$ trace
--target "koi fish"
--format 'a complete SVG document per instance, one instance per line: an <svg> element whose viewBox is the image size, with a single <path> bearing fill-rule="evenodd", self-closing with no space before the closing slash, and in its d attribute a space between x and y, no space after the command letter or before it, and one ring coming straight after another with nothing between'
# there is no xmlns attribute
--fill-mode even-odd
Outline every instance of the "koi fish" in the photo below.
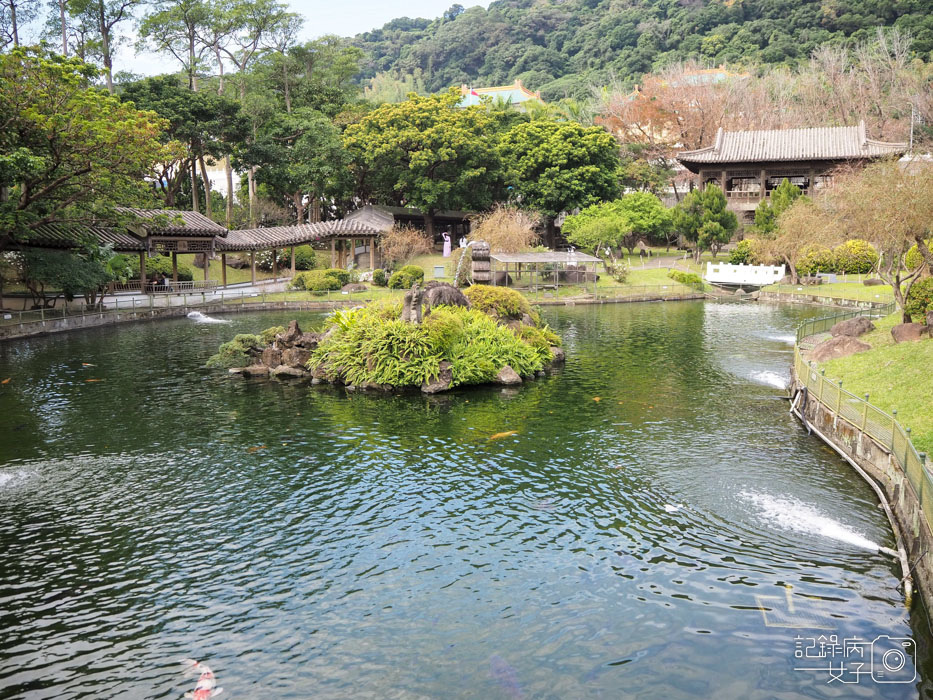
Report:
<svg viewBox="0 0 933 700"><path fill-rule="evenodd" d="M186 659L181 662L187 667L186 674L198 673L199 677L194 690L185 693L183 697L195 700L204 700L219 695L223 692L223 688L216 688L216 679L214 673L208 666L193 659Z"/></svg>
<svg viewBox="0 0 933 700"><path fill-rule="evenodd" d="M4 385L8 384L11 380L11 376L10 378L7 378L1 381L0 380L0 384Z"/></svg>
<svg viewBox="0 0 933 700"><path fill-rule="evenodd" d="M267 449L265 445L258 445L260 446L255 446L247 448L246 452L251 454L263 449Z"/></svg>
<svg viewBox="0 0 933 700"><path fill-rule="evenodd" d="M511 431L507 431L496 433L490 436L488 440L495 440L519 434L518 431L512 430Z"/></svg>
<svg viewBox="0 0 933 700"><path fill-rule="evenodd" d="M601 399L602 398L598 396L596 396L592 398L594 402L599 402Z"/></svg>
<svg viewBox="0 0 933 700"><path fill-rule="evenodd" d="M490 669L489 676L493 678L508 697L514 700L519 700L524 697L524 693L519 681L517 671L507 661L497 654L493 654L489 659Z"/></svg>
<svg viewBox="0 0 933 700"><path fill-rule="evenodd" d="M96 365L89 363L82 363L82 367L95 367Z"/></svg>
<svg viewBox="0 0 933 700"><path fill-rule="evenodd" d="M88 383L99 382L103 381L102 379L98 378L93 378L89 379L86 379L85 382Z"/></svg>

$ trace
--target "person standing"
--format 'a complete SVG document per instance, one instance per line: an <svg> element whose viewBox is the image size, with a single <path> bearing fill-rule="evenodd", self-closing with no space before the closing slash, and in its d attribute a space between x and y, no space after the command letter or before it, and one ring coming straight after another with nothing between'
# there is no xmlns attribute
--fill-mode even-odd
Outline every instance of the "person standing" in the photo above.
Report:
<svg viewBox="0 0 933 700"><path fill-rule="evenodd" d="M443 257L450 257L451 253L451 236L449 230L445 230L442 235L444 243L443 246Z"/></svg>

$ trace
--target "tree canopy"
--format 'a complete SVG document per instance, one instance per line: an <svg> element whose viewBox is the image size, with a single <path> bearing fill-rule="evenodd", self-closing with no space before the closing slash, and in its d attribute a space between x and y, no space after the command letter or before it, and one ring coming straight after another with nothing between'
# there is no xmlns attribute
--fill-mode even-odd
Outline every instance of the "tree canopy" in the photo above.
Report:
<svg viewBox="0 0 933 700"><path fill-rule="evenodd" d="M777 221L781 214L793 204L802 194L801 189L792 183L785 177L780 184L771 193L769 198L761 201L755 212L755 228L758 233L764 236L771 236L777 231Z"/></svg>
<svg viewBox="0 0 933 700"><path fill-rule="evenodd" d="M702 250L711 249L715 255L731 238L738 226L736 214L726 208L727 204L725 196L720 188L714 184L708 184L704 189L691 191L673 210L673 227L695 246L696 260L698 261Z"/></svg>
<svg viewBox="0 0 933 700"><path fill-rule="evenodd" d="M427 215L430 234L430 216L440 209L480 209L488 207L495 200L499 163L495 146L496 122L483 107L457 108L459 94L452 90L443 94L423 97L412 94L404 103L382 105L345 130L343 142L353 158L359 191L370 195L381 192L391 197L393 204L417 207Z"/></svg>
<svg viewBox="0 0 933 700"><path fill-rule="evenodd" d="M502 135L499 150L506 172L506 180L513 197L523 207L539 212L551 221L562 212L585 207L613 198L619 193L619 148L614 138L601 127L586 127L575 122L532 121L518 124Z"/></svg>
<svg viewBox="0 0 933 700"><path fill-rule="evenodd" d="M501 85L520 79L550 102L566 95L585 96L591 84L608 85L614 75L628 79L629 89L641 74L690 58L714 65L735 63L794 64L810 55L820 44L842 45L866 38L879 26L895 26L913 33L913 50L922 57L933 51L933 17L922 2L885 3L838 0L828 4L802 0L745 0L741 2L678 2L671 0L644 0L622 3L611 0L499 0L484 8L475 6L431 20L400 18L353 40L367 55L363 76L364 81L384 73L400 80L415 75L429 93L458 84Z"/></svg>
<svg viewBox="0 0 933 700"><path fill-rule="evenodd" d="M44 224L66 224L119 218L115 207L129 203L143 205L151 196L145 179L165 154L159 135L168 124L154 113L142 111L90 85L98 70L77 59L69 59L34 49L18 49L0 56L0 119L5 124L0 134L0 188L5 188L8 196L0 202L0 249L14 240L27 241L33 229Z"/></svg>

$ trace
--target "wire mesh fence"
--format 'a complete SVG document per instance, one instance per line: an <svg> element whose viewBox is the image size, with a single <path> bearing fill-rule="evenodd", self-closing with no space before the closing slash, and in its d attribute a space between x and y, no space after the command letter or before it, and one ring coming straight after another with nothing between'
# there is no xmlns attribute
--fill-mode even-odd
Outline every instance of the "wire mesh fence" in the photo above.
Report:
<svg viewBox="0 0 933 700"><path fill-rule="evenodd" d="M822 404L839 418L843 419L890 451L899 467L903 471L918 497L927 522L933 529L933 478L927 469L926 455L917 451L910 438L910 429L902 426L895 417L842 387L842 382L833 381L804 360L797 346L795 352L795 368L798 381L807 387L810 398ZM815 319L804 323L819 328L819 322L827 319ZM845 314L830 317L838 322Z"/></svg>
<svg viewBox="0 0 933 700"><path fill-rule="evenodd" d="M892 302L881 307L871 308L855 309L827 316L806 320L797 327L796 337L798 343L807 337L828 331L838 322L861 316L874 317L882 317L892 314L896 309L896 304Z"/></svg>

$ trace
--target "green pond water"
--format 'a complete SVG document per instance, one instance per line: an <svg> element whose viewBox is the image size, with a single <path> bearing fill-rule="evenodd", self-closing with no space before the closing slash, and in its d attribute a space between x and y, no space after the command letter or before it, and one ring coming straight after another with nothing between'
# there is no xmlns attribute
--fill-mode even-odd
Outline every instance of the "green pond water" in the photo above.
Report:
<svg viewBox="0 0 933 700"><path fill-rule="evenodd" d="M245 313L218 325L182 319L98 329L1 344L0 422L0 698L178 698L195 683L182 675L178 659L192 656L212 666L227 698L672 698L916 697L930 694L930 631L920 605L909 615L898 587L898 565L871 545L893 546L893 536L872 492L849 467L790 416L781 385L788 379L794 325L818 310L690 302L548 309L544 316L564 337L568 360L562 372L515 389L475 388L437 397L348 394L344 390L232 378L203 368L204 360L236 332L257 331L297 316L305 327L321 322L321 314ZM840 684L795 655L795 644L821 635L870 641L880 636L915 639L919 661L900 670L913 682Z"/></svg>

